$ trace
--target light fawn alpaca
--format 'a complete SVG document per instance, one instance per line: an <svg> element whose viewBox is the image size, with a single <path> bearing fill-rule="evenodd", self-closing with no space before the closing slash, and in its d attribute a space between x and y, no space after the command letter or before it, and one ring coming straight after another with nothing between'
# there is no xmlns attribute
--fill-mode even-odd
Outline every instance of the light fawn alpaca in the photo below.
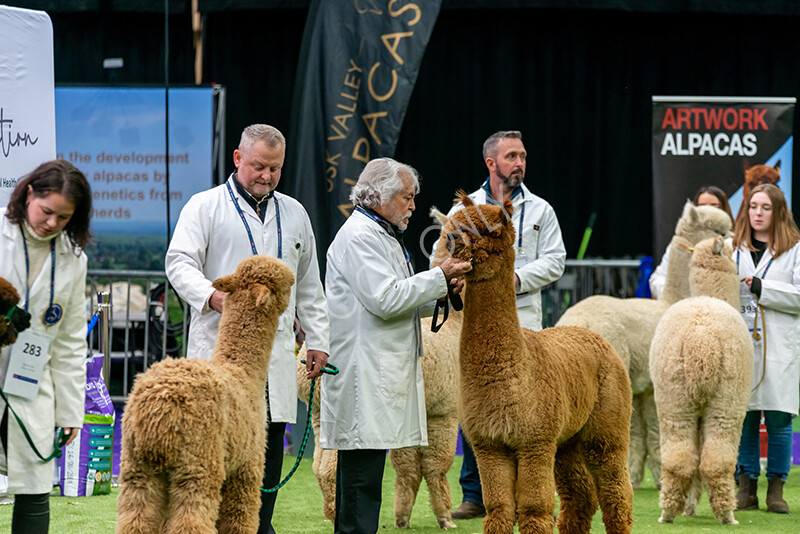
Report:
<svg viewBox="0 0 800 534"><path fill-rule="evenodd" d="M214 288L226 293L217 341L211 360L169 358L152 366L147 372L138 376L124 412L120 491L117 503L118 519L116 532L120 534L253 533L259 528L260 490L264 467L266 403L264 393L271 351L280 316L288 305L294 277L289 267L279 260L263 256L253 256L242 261L234 273L213 282Z"/></svg>
<svg viewBox="0 0 800 534"><path fill-rule="evenodd" d="M701 475L707 486L712 511L722 524L737 524L733 512L736 507L733 479L742 425L750 395L753 365L753 351L748 329L739 312L739 280L736 266L731 258L731 247L719 237L703 241L695 246L690 269L691 297L670 306L657 326L650 351L650 363L660 424L662 461L661 516L658 522L671 523L677 514L693 515L702 490Z"/></svg>
<svg viewBox="0 0 800 534"><path fill-rule="evenodd" d="M675 227L675 232L671 242L666 283L661 299L619 298L603 295L595 295L582 300L566 310L559 320L556 326L580 326L601 334L614 348L621 357L630 377L633 394L628 463L633 489L641 487L646 462L654 478L656 487L660 487L661 467L659 425L649 367L650 344L660 318L670 305L689 296L689 267L692 247L702 240L718 235L725 235L731 228L730 218L723 210L709 206L696 207L688 200Z"/></svg>
<svg viewBox="0 0 800 534"><path fill-rule="evenodd" d="M536 332L521 329L516 312L514 284L514 229L510 218L513 208L509 200L501 206L476 205L461 191L457 198L465 207L452 216L442 231L453 248L453 255L473 262L473 270L466 275L463 322L460 347L460 419L463 432L473 445L479 468L487 514L483 524L485 534L511 534L517 521L520 534L552 533L556 488L560 497L559 532L588 532L599 503L608 534L630 533L633 521L633 493L626 464L631 405L631 389L628 375L617 353L600 335L579 327L555 327Z"/></svg>

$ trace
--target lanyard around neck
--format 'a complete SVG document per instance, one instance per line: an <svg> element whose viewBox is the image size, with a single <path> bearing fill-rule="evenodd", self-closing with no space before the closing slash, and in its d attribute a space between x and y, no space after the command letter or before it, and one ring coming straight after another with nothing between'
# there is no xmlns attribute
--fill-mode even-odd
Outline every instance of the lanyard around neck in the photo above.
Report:
<svg viewBox="0 0 800 534"><path fill-rule="evenodd" d="M523 244L523 234L525 210L524 190L523 192L520 185L512 194L512 200L516 195L521 195L523 198L520 214L520 220L518 232L518 248L521 249ZM492 196L489 184L489 179L484 184L483 188L486 193L487 203L502 206L502 201L498 201Z"/></svg>
<svg viewBox="0 0 800 534"><path fill-rule="evenodd" d="M230 196L244 226L248 235L253 255L258 255L258 253L253 236L244 214L232 190L230 183L231 178L226 183L227 188ZM282 260L282 233L279 206L276 195L273 194L273 197L275 205L277 230L277 258Z"/></svg>
<svg viewBox="0 0 800 534"><path fill-rule="evenodd" d="M43 321L46 325L51 326L60 320L61 314L59 305L54 305L54 285L56 258L55 253L55 236L50 241L51 268L50 287L50 295L48 307L43 317ZM27 244L27 240L25 236L25 230L20 228L22 236L25 256L26 274L26 299L24 309L28 311L30 296L30 262Z"/></svg>
<svg viewBox="0 0 800 534"><path fill-rule="evenodd" d="M360 206L356 206L354 210L358 211L375 222L380 226L382 226L382 221L376 216L370 213L364 209ZM405 246L401 244L406 260L407 265L410 272L411 268L411 261L410 256Z"/></svg>
<svg viewBox="0 0 800 534"><path fill-rule="evenodd" d="M762 279L766 278L767 273L773 262L774 258L775 257L771 257L766 267L760 277ZM737 271L739 270L740 258L740 250L737 250L737 255L736 259Z"/></svg>

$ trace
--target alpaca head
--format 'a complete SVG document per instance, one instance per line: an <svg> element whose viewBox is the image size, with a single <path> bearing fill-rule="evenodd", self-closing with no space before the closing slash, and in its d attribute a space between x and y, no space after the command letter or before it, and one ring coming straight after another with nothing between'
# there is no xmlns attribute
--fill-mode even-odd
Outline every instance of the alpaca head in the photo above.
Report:
<svg viewBox="0 0 800 534"><path fill-rule="evenodd" d="M0 346L10 345L16 341L18 334L30 326L30 314L22 308L16 307L20 299L19 295L14 287L6 280L0 277Z"/></svg>
<svg viewBox="0 0 800 534"><path fill-rule="evenodd" d="M467 281L478 281L494 278L502 269L513 269L514 259L514 238L515 234L512 221L513 208L510 200L505 201L502 205L475 205L465 192L459 191L456 198L465 206L453 215L445 224L442 233L448 251L454 256L472 262L473 270L464 276Z"/></svg>
<svg viewBox="0 0 800 534"><path fill-rule="evenodd" d="M213 288L227 293L223 310L228 310L230 305L242 303L246 309L256 308L261 310L266 315L273 315L277 317L285 311L289 303L294 276L290 268L282 261L275 258L257 255L242 260L233 274L222 277L213 282Z"/></svg>
<svg viewBox="0 0 800 534"><path fill-rule="evenodd" d="M691 296L711 296L727 301L737 307L739 296L739 280L737 268L732 258L732 248L720 235L702 241L695 245L691 260L689 278Z"/></svg>
<svg viewBox="0 0 800 534"><path fill-rule="evenodd" d="M675 234L687 240L694 245L705 239L711 238L717 236L726 236L731 229L732 222L727 213L720 209L712 206L695 206L691 201L687 200L681 216L676 225Z"/></svg>

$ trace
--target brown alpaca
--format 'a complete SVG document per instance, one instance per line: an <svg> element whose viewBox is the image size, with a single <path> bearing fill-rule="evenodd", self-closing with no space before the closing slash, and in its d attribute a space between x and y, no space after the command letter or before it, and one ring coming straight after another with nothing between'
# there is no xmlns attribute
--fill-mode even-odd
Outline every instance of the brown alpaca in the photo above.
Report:
<svg viewBox="0 0 800 534"><path fill-rule="evenodd" d="M213 287L226 293L216 346L211 360L166 359L138 376L123 416L123 435L117 534L253 533L257 530L260 505L259 487L263 478L266 406L264 393L271 351L280 315L288 306L294 275L282 261L264 256L253 256L242 261L234 273L216 280Z"/></svg>
<svg viewBox="0 0 800 534"><path fill-rule="evenodd" d="M460 342L461 428L473 446L479 467L486 510L484 532L490 534L511 534L517 521L520 534L552 533L556 489L560 498L559 533L588 532L599 503L607 533L631 533L633 494L627 468L628 434L631 412L631 388L628 374L615 350L599 335L581 327L556 327L537 332L522 329L517 318L514 285L514 231L510 217L513 208L509 200L501 206L475 205L462 191L457 199L464 204L441 231L453 248L453 256L472 261L474 269L466 275L464 318Z"/></svg>
<svg viewBox="0 0 800 534"><path fill-rule="evenodd" d="M749 399L753 368L753 350L747 326L739 313L739 279L736 266L731 257L731 247L718 237L702 241L694 247L690 273L691 297L672 305L662 317L655 331L650 352L650 364L660 425L662 461L661 523L672 523L677 514L693 515L702 490L700 474L707 485L712 512L722 524L737 524L733 512L736 507L733 473L736 465L740 434Z"/></svg>
<svg viewBox="0 0 800 534"><path fill-rule="evenodd" d="M16 340L19 333L26 329L30 326L30 314L22 308L17 308L20 298L18 293L11 283L4 278L0 278L0 346L5 346L13 344Z"/></svg>
<svg viewBox="0 0 800 534"><path fill-rule="evenodd" d="M769 183L776 186L780 179L780 161L773 167L766 165L756 165L752 166L745 160L743 165L744 173L744 178L742 200L739 211L737 215L737 220L745 208L745 204L750 195L750 191L758 185Z"/></svg>

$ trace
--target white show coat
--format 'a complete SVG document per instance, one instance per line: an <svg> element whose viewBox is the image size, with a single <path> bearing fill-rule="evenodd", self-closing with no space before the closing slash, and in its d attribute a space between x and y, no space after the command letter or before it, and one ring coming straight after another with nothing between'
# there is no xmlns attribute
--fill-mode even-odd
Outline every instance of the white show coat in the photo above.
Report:
<svg viewBox="0 0 800 534"><path fill-rule="evenodd" d="M424 387L420 361L422 350L418 307L447 293L447 284L443 271L439 268L413 274L402 247L383 227L359 211L355 211L340 228L327 253L326 290L331 326L331 350L329 362L338 367L341 373L326 378L321 397L320 430L320 447L327 449L390 449L427 445L427 428Z"/></svg>
<svg viewBox="0 0 800 534"><path fill-rule="evenodd" d="M512 198L513 212L512 220L515 230L515 258L521 259L519 245L520 241L518 231L523 214L524 203L524 219L522 223L522 252L528 262L523 266L515 265L515 272L520 280L520 286L517 290L518 315L521 326L531 330L542 330L541 288L559 279L564 272L566 252L556 214L550 204L540 197L536 196L523 184L521 193ZM470 194L469 198L476 204L480 205L488 203L486 190L482 187ZM448 213L448 218L464 206L458 202Z"/></svg>
<svg viewBox="0 0 800 534"><path fill-rule="evenodd" d="M764 272L773 256L768 249L764 252L758 266L754 265L750 251L743 248L733 252L733 259L738 263L738 271L741 278L753 276L761 279L761 294L759 303L763 308L766 331L765 341L766 345L766 372L764 372L764 349L762 344L754 344L754 361L753 388L763 377L763 381L751 395L747 411L773 410L791 413L793 417L798 415L800 372L800 242L792 248L774 260L764 276ZM761 328L761 317L759 312L757 328ZM748 321L748 328L753 329L752 321ZM742 307L747 303L742 300Z"/></svg>
<svg viewBox="0 0 800 534"><path fill-rule="evenodd" d="M241 260L253 255L247 232L225 184L192 196L182 210L166 255L165 268L168 279L177 292L192 308L187 358L211 359L217 336L220 314L207 305L213 291L212 282L221 277L233 273ZM302 205L291 197L275 192L279 207L282 241L282 260L291 268L296 278L287 310L282 316L273 347L269 367L269 406L273 422L295 423L297 407L294 319L295 309L306 334L308 350L318 350L329 353L329 331L325 301L316 254L315 238L308 215ZM231 176L229 181L234 195L247 221L259 254L278 257L277 226L274 198L266 202L266 215L263 223L250 205L240 196Z"/></svg>
<svg viewBox="0 0 800 534"><path fill-rule="evenodd" d="M663 255L660 262L656 268L652 273L648 281L652 297L658 299L663 291L665 286L667 272L669 261L670 246L668 245L666 250Z"/></svg>
<svg viewBox="0 0 800 534"><path fill-rule="evenodd" d="M50 358L45 367L37 397L33 400L9 395L9 402L24 423L39 452L46 458L52 453L55 427L82 428L84 419L84 391L86 382L87 330L87 316L85 301L87 258L85 254L76 255L66 235L62 232L56 239L56 268L53 300L64 308L62 319L50 328L42 323L42 316L50 303L51 261L49 251L41 271L31 283L28 310L31 315L31 331L50 339ZM10 494L40 494L52 491L54 467L52 462L44 463L33 452L13 415L8 411L8 450L0 454L0 472L8 474ZM15 287L21 298L19 306L23 308L26 291L26 269L22 234L19 226L8 221L5 209L0 209L0 249L4 258L0 263L0 277L5 278ZM5 380L11 348L5 346L0 353L0 388ZM5 403L0 399L0 411L6 408Z"/></svg>

